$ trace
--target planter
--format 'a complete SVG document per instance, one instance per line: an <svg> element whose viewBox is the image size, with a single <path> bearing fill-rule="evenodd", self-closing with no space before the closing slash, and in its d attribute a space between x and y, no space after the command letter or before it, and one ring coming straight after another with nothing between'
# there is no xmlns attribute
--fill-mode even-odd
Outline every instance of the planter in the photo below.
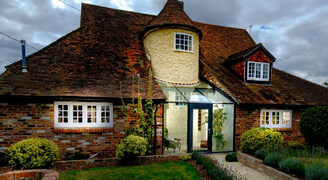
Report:
<svg viewBox="0 0 328 180"><path fill-rule="evenodd" d="M59 174L57 171L44 169L36 169L32 170L23 170L13 171L1 174L0 175L0 180L12 180L24 179L43 180L58 180L59 178Z"/></svg>
<svg viewBox="0 0 328 180"><path fill-rule="evenodd" d="M247 166L265 174L275 179L284 180L296 180L299 179L292 176L273 168L269 166L263 164L263 161L252 156L239 151L237 152L238 160L238 161Z"/></svg>

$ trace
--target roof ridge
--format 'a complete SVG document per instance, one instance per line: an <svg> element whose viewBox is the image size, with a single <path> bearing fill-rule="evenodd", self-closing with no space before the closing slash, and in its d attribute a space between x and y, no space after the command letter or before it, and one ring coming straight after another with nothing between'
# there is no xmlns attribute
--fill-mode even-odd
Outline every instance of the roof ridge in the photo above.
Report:
<svg viewBox="0 0 328 180"><path fill-rule="evenodd" d="M31 58L37 54L37 53L41 53L49 48L54 44L64 39L73 34L81 29L80 27L70 32L65 35L54 41L37 51L27 56L26 58ZM17 64L23 60L20 60L22 59L18 60L4 67L6 68L6 69Z"/></svg>
<svg viewBox="0 0 328 180"><path fill-rule="evenodd" d="M143 15L152 16L156 17L156 15L154 14L150 14L144 13L133 11L118 9L110 7L108 7L97 5L86 3L81 3L83 7L83 5L89 6L93 6L97 8L101 8L113 10L118 11L131 13Z"/></svg>
<svg viewBox="0 0 328 180"><path fill-rule="evenodd" d="M215 26L224 28L233 29L243 30L248 31L244 28L240 28L227 26L214 24L208 23L203 22L195 21L192 20L192 22L201 24Z"/></svg>
<svg viewBox="0 0 328 180"><path fill-rule="evenodd" d="M277 68L275 68L271 67L274 69L287 74L294 77L295 78L299 78L297 79L303 80L309 83L319 87L322 88L328 89L328 87L325 86L320 84L315 83L311 81L298 76L292 74L288 72L281 70Z"/></svg>

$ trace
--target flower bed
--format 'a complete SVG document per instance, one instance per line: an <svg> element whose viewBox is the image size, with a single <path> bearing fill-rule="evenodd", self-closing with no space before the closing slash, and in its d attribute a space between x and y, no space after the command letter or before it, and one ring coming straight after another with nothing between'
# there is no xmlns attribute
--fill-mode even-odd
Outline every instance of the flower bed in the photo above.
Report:
<svg viewBox="0 0 328 180"><path fill-rule="evenodd" d="M297 178L282 172L269 166L263 164L263 160L258 159L250 155L238 151L237 155L238 157L239 162L243 163L245 165L258 171L262 172L275 179L286 180L297 180Z"/></svg>

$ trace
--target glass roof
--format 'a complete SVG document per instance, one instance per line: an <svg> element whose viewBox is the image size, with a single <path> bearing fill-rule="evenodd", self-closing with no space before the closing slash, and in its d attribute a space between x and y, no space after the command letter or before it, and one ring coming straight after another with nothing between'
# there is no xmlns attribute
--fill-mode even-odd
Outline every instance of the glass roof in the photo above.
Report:
<svg viewBox="0 0 328 180"><path fill-rule="evenodd" d="M179 93L184 97L187 102L192 103L213 103L210 100L199 91L198 92L197 88L180 87L176 87Z"/></svg>

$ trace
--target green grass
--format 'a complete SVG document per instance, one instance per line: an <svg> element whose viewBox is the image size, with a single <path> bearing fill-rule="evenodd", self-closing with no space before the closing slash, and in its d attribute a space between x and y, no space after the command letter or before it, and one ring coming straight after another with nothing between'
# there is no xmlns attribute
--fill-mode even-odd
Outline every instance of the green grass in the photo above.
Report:
<svg viewBox="0 0 328 180"><path fill-rule="evenodd" d="M107 167L94 168L82 170L77 170L66 172L60 173L60 180L73 180L77 179L82 180L103 180L107 179L116 180L121 179L119 180L137 179L135 180L148 179L164 180L169 179L182 179L199 180L201 179L196 171L192 165L186 162L163 162L149 165L139 166L129 166Z"/></svg>

